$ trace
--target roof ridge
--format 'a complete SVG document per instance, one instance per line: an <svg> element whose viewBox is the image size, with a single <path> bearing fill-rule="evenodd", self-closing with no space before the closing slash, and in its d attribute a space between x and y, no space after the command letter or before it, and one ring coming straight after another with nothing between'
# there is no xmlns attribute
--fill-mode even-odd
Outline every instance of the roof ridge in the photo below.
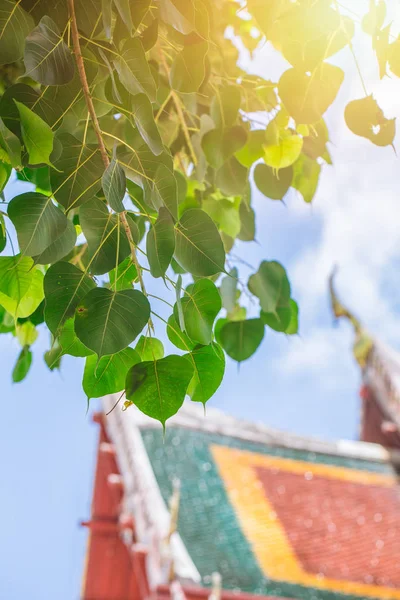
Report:
<svg viewBox="0 0 400 600"><path fill-rule="evenodd" d="M325 440L310 436L304 436L272 428L260 422L254 422L229 415L220 409L207 407L206 415L202 406L187 400L177 414L168 420L167 426L175 426L227 436L251 442L318 453L377 462L388 462L400 465L400 451L388 449L378 444L359 441L341 439L333 441ZM158 428L160 423L141 413L133 405L128 411L135 411L134 421L139 428Z"/></svg>

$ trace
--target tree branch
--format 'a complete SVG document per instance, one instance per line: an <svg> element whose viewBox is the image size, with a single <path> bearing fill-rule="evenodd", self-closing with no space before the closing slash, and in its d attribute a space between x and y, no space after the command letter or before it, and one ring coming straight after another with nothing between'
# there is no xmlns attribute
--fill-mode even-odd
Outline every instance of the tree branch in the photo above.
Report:
<svg viewBox="0 0 400 600"><path fill-rule="evenodd" d="M71 22L71 29L74 55L87 107L92 121L101 155L105 168L109 166L110 162L106 147L105 146L99 122L95 110L88 83L80 45L80 40L75 11L74 0L68 0L68 5ZM136 267L142 292L146 297L147 295L140 266L136 254L135 245L125 211L120 214L121 220L130 245L132 261Z"/></svg>

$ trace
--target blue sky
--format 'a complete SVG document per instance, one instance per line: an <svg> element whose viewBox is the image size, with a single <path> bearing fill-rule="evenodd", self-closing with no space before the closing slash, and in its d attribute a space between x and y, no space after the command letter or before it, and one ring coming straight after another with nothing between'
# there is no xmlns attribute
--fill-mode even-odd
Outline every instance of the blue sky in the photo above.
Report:
<svg viewBox="0 0 400 600"><path fill-rule="evenodd" d="M362 90L349 54L339 60L346 66L346 81L338 99L339 109L327 113L332 135L331 151L335 166L325 168L313 207L305 205L297 194L290 193L285 205L258 196L254 198L258 222L258 244L240 244L235 253L257 268L261 259L278 259L286 266L292 282L293 292L301 307L300 336L289 339L268 331L258 354L239 368L229 360L225 380L210 404L232 414L285 430L328 438L357 438L359 415L358 391L360 376L351 354L352 334L347 324L333 327L327 292L327 278L334 263L340 267L337 284L340 294L379 339L396 347L400 347L400 325L398 271L400 256L398 209L400 195L399 162L391 148L376 148L366 140L357 139L346 129L343 118L343 106L348 98L362 97ZM97 430L86 413L86 402L80 383L83 366L77 359L65 359L61 374L48 372L42 356L48 345L48 333L43 331L35 345L34 368L24 383L11 385L11 371L18 353L16 341L9 336L0 336L3 402L0 447L2 467L2 493L0 497L1 560L0 565L0 597L9 600L53 600L78 600L86 538L78 523L89 516L92 477L94 469ZM364 77L388 116L399 116L400 82L396 79L379 82L374 61L367 48L361 48ZM261 73L269 63L278 75L283 66L267 46L256 57L251 68ZM15 185L7 191L13 196L23 190ZM243 270L243 280L247 280L248 272Z"/></svg>

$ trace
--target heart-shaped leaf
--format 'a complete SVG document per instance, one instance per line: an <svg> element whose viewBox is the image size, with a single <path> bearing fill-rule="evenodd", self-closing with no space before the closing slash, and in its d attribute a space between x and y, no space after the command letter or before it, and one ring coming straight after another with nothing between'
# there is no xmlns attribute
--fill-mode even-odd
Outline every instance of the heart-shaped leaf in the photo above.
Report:
<svg viewBox="0 0 400 600"><path fill-rule="evenodd" d="M109 212L106 205L99 198L94 198L81 206L79 211L81 227L88 243L90 270L93 274L103 274L112 270L115 266L123 261L130 254L130 247L120 216Z"/></svg>
<svg viewBox="0 0 400 600"><path fill-rule="evenodd" d="M184 269L197 276L209 276L224 271L225 257L225 253L221 238L215 225L210 217L203 211L199 209L190 209L185 212L176 226L176 238L175 257Z"/></svg>
<svg viewBox="0 0 400 600"><path fill-rule="evenodd" d="M46 273L44 281L44 289L46 301L45 312L45 321L50 330L56 337L60 334L61 328L65 321L74 315L76 307L87 294L91 290L96 287L95 282L86 274L73 264L65 262L58 262L51 266Z"/></svg>
<svg viewBox="0 0 400 600"><path fill-rule="evenodd" d="M63 212L53 204L52 198L35 192L28 192L12 198L8 206L8 214L16 229L21 253L30 256L40 255L60 237L66 229L68 221Z"/></svg>
<svg viewBox="0 0 400 600"><path fill-rule="evenodd" d="M291 185L293 177L293 168L290 166L277 172L267 165L261 163L257 165L254 171L254 181L259 191L265 195L265 196L274 200L282 200Z"/></svg>
<svg viewBox="0 0 400 600"><path fill-rule="evenodd" d="M95 355L88 356L86 360L83 378L83 389L88 398L98 398L110 394L120 392L124 389L126 376L129 369L134 365L140 362L140 356L136 351L129 347L117 353L102 357L99 361Z"/></svg>
<svg viewBox="0 0 400 600"><path fill-rule="evenodd" d="M237 321L230 321L223 324L219 334L219 340L226 353L233 359L239 362L246 360L254 354L263 340L265 327L263 322L260 318Z"/></svg>
<svg viewBox="0 0 400 600"><path fill-rule="evenodd" d="M125 387L127 400L131 402L145 414L161 422L164 428L167 420L177 412L183 403L188 386L193 376L194 368L184 356L170 355L163 359L138 363L131 368L127 374Z"/></svg>
<svg viewBox="0 0 400 600"><path fill-rule="evenodd" d="M158 360L164 357L164 347L161 341L153 337L149 337L141 336L135 348L136 351L139 355L142 361Z"/></svg>
<svg viewBox="0 0 400 600"><path fill-rule="evenodd" d="M312 73L308 73L294 68L286 70L280 79L278 88L281 99L286 109L298 124L311 124L320 120L325 112L334 100L339 90L344 78L344 73L342 69L328 63L323 63Z"/></svg>
<svg viewBox="0 0 400 600"><path fill-rule="evenodd" d="M285 270L281 264L275 261L263 261L260 265L258 272L250 277L248 283L248 288L253 294L259 298L261 307L264 312L276 314L277 308L289 307L291 290L289 281Z"/></svg>
<svg viewBox="0 0 400 600"><path fill-rule="evenodd" d="M215 285L211 280L205 279L201 279L192 286L189 287L182 299L182 308L185 327L185 330L190 339L204 345L210 344L212 340L212 330L215 319L221 309L222 305L221 298ZM177 319L176 313L174 318Z"/></svg>
<svg viewBox="0 0 400 600"><path fill-rule="evenodd" d="M50 179L54 197L67 211L73 208L76 208L91 199L99 191L104 168L99 149L97 146L85 146L78 140L69 134L66 133L59 136L59 140L62 145L63 150L60 158L53 161L56 169L51 169Z"/></svg>
<svg viewBox="0 0 400 600"><path fill-rule="evenodd" d="M191 353L183 356L194 366L194 374L187 392L193 401L205 404L214 394L221 384L225 370L225 358L224 353L218 344L212 342L212 344L195 348Z"/></svg>
<svg viewBox="0 0 400 600"><path fill-rule="evenodd" d="M75 321L75 332L83 344L95 352L99 358L106 355L114 354L126 348L139 334L150 318L150 306L146 297L138 290L125 290L114 292L105 288L97 288L90 291L77 306Z"/></svg>
<svg viewBox="0 0 400 600"><path fill-rule="evenodd" d="M26 75L44 85L59 85L66 84L73 79L75 69L73 57L68 47L62 38L57 26L49 16L44 16L39 23L31 32L26 39L24 59L26 70Z"/></svg>

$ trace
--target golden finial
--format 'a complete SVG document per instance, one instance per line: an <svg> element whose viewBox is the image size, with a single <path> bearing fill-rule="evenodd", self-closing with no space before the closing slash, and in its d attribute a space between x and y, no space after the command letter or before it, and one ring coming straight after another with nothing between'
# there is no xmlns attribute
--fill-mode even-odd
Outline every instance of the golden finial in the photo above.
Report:
<svg viewBox="0 0 400 600"><path fill-rule="evenodd" d="M337 270L338 269L334 268L329 278L329 287L332 311L334 315L337 319L341 318L345 318L349 320L353 326L355 333L355 341L353 345L353 354L356 360L363 370L366 366L369 354L373 346L373 341L370 335L360 322L339 300L334 287L334 280Z"/></svg>

